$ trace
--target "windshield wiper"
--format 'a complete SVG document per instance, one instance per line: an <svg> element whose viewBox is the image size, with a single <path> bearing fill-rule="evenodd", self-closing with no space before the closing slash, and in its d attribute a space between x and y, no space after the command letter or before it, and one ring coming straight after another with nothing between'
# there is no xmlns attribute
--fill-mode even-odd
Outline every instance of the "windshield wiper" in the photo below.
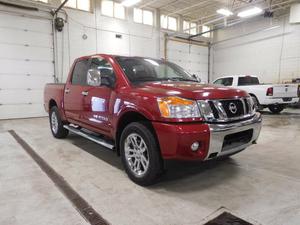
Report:
<svg viewBox="0 0 300 225"><path fill-rule="evenodd" d="M171 77L173 78L168 78L165 80L178 81L184 81L195 82L199 82L196 80L186 78L178 77Z"/></svg>
<svg viewBox="0 0 300 225"><path fill-rule="evenodd" d="M160 81L163 79L155 78L141 78L133 80L130 81L135 83L136 81L136 83L141 82L151 82L156 81Z"/></svg>

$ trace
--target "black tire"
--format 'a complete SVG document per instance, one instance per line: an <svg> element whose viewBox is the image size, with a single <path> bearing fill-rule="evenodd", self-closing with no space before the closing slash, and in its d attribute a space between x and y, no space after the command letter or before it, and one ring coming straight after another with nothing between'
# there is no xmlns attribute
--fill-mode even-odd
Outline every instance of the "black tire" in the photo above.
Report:
<svg viewBox="0 0 300 225"><path fill-rule="evenodd" d="M50 109L49 116L50 128L52 133L55 138L61 139L67 137L69 131L63 127L64 124L62 120L61 119L58 108L55 106L54 106ZM57 127L55 127L54 123L55 117L57 121Z"/></svg>
<svg viewBox="0 0 300 225"><path fill-rule="evenodd" d="M137 184L142 186L146 186L154 184L162 173L163 169L163 162L158 145L155 137L152 131L143 123L133 122L126 126L121 135L120 142L120 153L123 165L127 174L131 180ZM136 137L137 142L134 143L141 145L143 139L143 141L146 146L147 150L142 153L138 153L143 155L138 160L136 156L129 159L126 158L125 147L130 146L135 147L129 143L130 137ZM139 172L134 172L132 167L135 165L135 159L139 165L139 171L143 167L145 170L144 174L140 175L136 174ZM148 166L146 170L143 163L142 165L142 158L143 156L148 159Z"/></svg>
<svg viewBox="0 0 300 225"><path fill-rule="evenodd" d="M267 107L269 108L269 109L272 113L277 114L278 114L285 109L285 106L283 105L271 105Z"/></svg>
<svg viewBox="0 0 300 225"><path fill-rule="evenodd" d="M256 96L252 95L251 96L252 100L253 100L256 111L260 111L263 110L263 107L260 105L258 100Z"/></svg>

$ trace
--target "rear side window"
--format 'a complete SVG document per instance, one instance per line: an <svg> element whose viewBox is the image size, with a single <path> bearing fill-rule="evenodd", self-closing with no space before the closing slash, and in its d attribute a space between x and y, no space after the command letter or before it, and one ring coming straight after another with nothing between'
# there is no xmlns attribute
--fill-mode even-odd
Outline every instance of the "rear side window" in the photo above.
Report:
<svg viewBox="0 0 300 225"><path fill-rule="evenodd" d="M215 81L214 84L226 86L232 86L233 80L233 78L231 77L227 78L222 78Z"/></svg>
<svg viewBox="0 0 300 225"><path fill-rule="evenodd" d="M87 74L89 66L89 62L88 59L83 60L79 61L78 61L75 66L72 77L72 81L71 81L73 85L87 85Z"/></svg>
<svg viewBox="0 0 300 225"><path fill-rule="evenodd" d="M239 77L238 80L238 86L254 85L258 85L259 83L259 81L257 77L245 76L247 77Z"/></svg>

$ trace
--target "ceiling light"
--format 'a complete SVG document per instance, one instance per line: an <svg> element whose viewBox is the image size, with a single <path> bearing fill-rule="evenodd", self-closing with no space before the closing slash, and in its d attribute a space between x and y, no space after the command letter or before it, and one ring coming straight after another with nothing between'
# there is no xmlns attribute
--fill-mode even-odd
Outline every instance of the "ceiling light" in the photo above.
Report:
<svg viewBox="0 0 300 225"><path fill-rule="evenodd" d="M129 7L134 5L140 2L142 0L124 0L121 4L126 7Z"/></svg>
<svg viewBox="0 0 300 225"><path fill-rule="evenodd" d="M263 10L261 8L256 7L246 10L243 11L239 13L238 12L238 16L243 18L252 16L257 15L263 12Z"/></svg>
<svg viewBox="0 0 300 225"><path fill-rule="evenodd" d="M233 11L232 13L231 11L227 9L222 8L220 9L219 9L216 11L217 13L225 16L229 16L233 15Z"/></svg>

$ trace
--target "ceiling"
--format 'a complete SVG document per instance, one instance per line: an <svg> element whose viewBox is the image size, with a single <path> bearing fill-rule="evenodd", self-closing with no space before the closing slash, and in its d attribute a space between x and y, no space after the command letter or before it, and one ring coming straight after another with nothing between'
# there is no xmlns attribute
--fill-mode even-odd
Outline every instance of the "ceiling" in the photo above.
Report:
<svg viewBox="0 0 300 225"><path fill-rule="evenodd" d="M234 12L235 14L240 11L248 8L252 6L258 6L264 9L268 9L274 12L276 16L280 12L286 11L289 8L291 4L295 2L299 2L299 0L143 0L139 5L139 7L149 7L159 9L161 13L172 16L180 15L192 21L196 21L200 24L209 25L216 25L224 22L224 17L216 13L216 10L222 8L227 8ZM227 19L230 21L236 20L238 18L236 16L232 16Z"/></svg>

